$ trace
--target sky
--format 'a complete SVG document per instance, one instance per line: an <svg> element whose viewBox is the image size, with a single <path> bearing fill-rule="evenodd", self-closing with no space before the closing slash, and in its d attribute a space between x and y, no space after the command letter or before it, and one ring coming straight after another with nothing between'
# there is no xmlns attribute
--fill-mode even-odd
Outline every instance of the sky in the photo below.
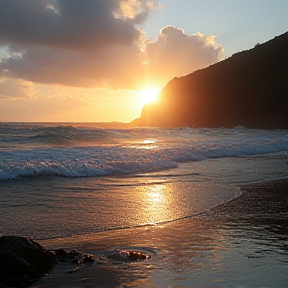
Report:
<svg viewBox="0 0 288 288"><path fill-rule="evenodd" d="M129 122L139 117L144 104L171 79L189 74L196 70L204 68L228 57L234 53L253 48L258 43L262 43L288 31L288 0L135 0L0 0L0 121L15 122Z"/></svg>

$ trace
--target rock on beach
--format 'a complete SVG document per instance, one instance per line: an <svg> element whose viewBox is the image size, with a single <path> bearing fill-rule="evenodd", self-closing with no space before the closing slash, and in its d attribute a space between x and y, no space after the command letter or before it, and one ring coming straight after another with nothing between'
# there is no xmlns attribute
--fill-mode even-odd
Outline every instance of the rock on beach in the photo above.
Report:
<svg viewBox="0 0 288 288"><path fill-rule="evenodd" d="M56 254L44 248L38 243L31 239L23 237L11 236L2 236L0 239L0 284L11 286L20 286L27 285L37 280L50 270L56 264Z"/></svg>

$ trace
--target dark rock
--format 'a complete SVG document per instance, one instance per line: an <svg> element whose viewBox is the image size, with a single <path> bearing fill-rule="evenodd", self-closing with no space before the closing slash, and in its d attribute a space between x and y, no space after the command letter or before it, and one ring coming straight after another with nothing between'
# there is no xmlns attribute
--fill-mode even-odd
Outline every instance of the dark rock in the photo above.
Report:
<svg viewBox="0 0 288 288"><path fill-rule="evenodd" d="M28 238L12 236L2 236L0 239L0 284L17 286L22 285L26 285L40 278L44 274L48 272L54 265L56 260L56 256L36 242Z"/></svg>
<svg viewBox="0 0 288 288"><path fill-rule="evenodd" d="M73 249L73 250L68 253L68 255L70 258L74 258L74 257L82 255L80 254L82 253L78 250Z"/></svg>
<svg viewBox="0 0 288 288"><path fill-rule="evenodd" d="M249 128L272 129L288 129L288 115L287 111L288 103L288 31L286 33L252 49L238 53L227 59L183 77L175 78L168 83L161 92L156 102L145 105L142 110L140 120L136 120L130 125L168 127L221 127L232 128L238 126L243 126Z"/></svg>
<svg viewBox="0 0 288 288"><path fill-rule="evenodd" d="M74 249L68 252L67 250L63 248L60 248L52 251L51 252L55 253L57 261L60 262L70 262L76 264L83 262L83 257L82 253L78 250L76 250Z"/></svg>
<svg viewBox="0 0 288 288"><path fill-rule="evenodd" d="M6 276L11 277L25 277L29 272L31 268L31 265L27 262L23 258L18 256L15 252L11 251L1 251L0 254L1 263L0 264L0 276L1 278L5 278Z"/></svg>
<svg viewBox="0 0 288 288"><path fill-rule="evenodd" d="M148 256L141 252L131 251L128 254L129 259L131 259L133 261L141 260L145 260L150 258L150 256Z"/></svg>
<svg viewBox="0 0 288 288"><path fill-rule="evenodd" d="M85 254L83 260L84 263L91 263L95 262L95 257L93 255L89 254Z"/></svg>
<svg viewBox="0 0 288 288"><path fill-rule="evenodd" d="M120 250L116 249L118 250L113 250L113 253L110 255L106 257L106 258L111 260L124 262L137 261L143 261L150 258L150 256L138 251L134 251Z"/></svg>
<svg viewBox="0 0 288 288"><path fill-rule="evenodd" d="M79 259L72 259L71 262L73 264L79 265L83 264L83 260Z"/></svg>
<svg viewBox="0 0 288 288"><path fill-rule="evenodd" d="M95 262L95 259L93 255L91 254L82 254L82 252L78 250L74 249L70 251L67 250L63 248L60 248L52 251L55 253L57 262L62 262L60 263L67 262L78 265L80 265L84 263L90 263Z"/></svg>
<svg viewBox="0 0 288 288"><path fill-rule="evenodd" d="M67 257L69 253L68 252L68 251L62 248L58 248L60 249L53 250L55 253L57 257Z"/></svg>

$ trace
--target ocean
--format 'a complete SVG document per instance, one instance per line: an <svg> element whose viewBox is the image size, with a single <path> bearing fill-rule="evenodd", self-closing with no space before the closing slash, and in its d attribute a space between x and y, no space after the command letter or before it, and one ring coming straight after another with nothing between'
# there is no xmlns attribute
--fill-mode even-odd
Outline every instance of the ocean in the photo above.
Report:
<svg viewBox="0 0 288 288"><path fill-rule="evenodd" d="M96 254L112 247L132 245L155 255L165 256L165 249L154 242L133 240L135 231L145 231L145 235L158 227L177 225L177 237L185 242L187 231L187 220L239 196L241 185L288 177L287 153L288 149L288 130L273 131L248 129L244 127L237 127L233 129L159 128L109 128L106 124L96 123L0 123L0 235L14 235L31 237L50 246L69 245L66 243L94 242ZM162 278L151 268L158 277L153 280L145 274L155 286L146 287L182 287L191 282L175 277ZM170 265L160 268L155 264L162 272L172 269L177 266L181 270L180 260L172 257ZM201 274L189 266L190 275ZM205 282L206 287L227 287L214 285ZM180 251L185 251L186 246L181 245ZM102 243L101 249L95 243ZM198 233L192 229L194 237ZM149 283L144 281L140 286Z"/></svg>

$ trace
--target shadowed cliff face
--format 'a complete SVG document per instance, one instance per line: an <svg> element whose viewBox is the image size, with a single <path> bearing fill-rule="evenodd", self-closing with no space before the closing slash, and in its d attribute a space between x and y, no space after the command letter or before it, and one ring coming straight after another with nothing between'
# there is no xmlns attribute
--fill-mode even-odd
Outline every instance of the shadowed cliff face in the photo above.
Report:
<svg viewBox="0 0 288 288"><path fill-rule="evenodd" d="M286 33L250 50L237 53L228 59L201 70L180 78L175 78L168 83L161 92L158 101L144 106L139 121L140 126L180 127L184 126L207 127L225 127L230 128L241 125L249 128L272 129L288 128L288 31Z"/></svg>

